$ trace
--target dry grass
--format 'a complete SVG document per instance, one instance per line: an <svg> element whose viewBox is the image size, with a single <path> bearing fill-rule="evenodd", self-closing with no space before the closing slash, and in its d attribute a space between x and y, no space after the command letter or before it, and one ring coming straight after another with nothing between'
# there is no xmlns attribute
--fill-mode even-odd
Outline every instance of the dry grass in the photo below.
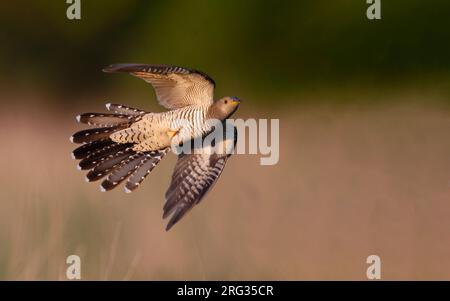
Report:
<svg viewBox="0 0 450 301"><path fill-rule="evenodd" d="M215 188L199 206L169 232L164 231L165 222L161 220L164 191L168 184L174 157L164 160L138 191L129 195L120 190L101 194L97 184L87 184L70 157L72 146L67 138L77 127L72 118L77 112L56 118L50 113L14 110L0 122L2 147L0 151L2 166L0 200L0 279L65 279L66 257L75 253L82 258L82 279L207 279L365 279L366 256L377 253L382 258L382 275L384 279L450 279L450 138L450 124L449 111L434 106L387 105L349 107L337 109L316 106L272 114L271 118L281 118L281 160L277 166L260 166L257 156L237 156L232 159Z"/></svg>

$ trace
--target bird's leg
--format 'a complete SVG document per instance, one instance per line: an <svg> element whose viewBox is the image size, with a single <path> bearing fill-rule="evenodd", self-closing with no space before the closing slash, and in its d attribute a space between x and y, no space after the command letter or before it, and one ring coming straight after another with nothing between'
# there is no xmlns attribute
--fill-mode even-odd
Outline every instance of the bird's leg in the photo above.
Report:
<svg viewBox="0 0 450 301"><path fill-rule="evenodd" d="M180 130L172 131L174 130L170 130L166 132L168 133L167 134L169 138L172 138L179 133Z"/></svg>

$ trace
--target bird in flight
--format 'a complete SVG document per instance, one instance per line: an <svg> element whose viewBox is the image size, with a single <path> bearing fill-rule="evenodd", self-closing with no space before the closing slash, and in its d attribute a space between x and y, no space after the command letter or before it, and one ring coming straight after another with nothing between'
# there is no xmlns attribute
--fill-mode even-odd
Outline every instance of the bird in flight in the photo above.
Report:
<svg viewBox="0 0 450 301"><path fill-rule="evenodd" d="M205 73L195 70L181 67L162 65L128 64L115 64L103 69L106 73L125 72L145 80L153 86L158 102L169 110L161 113L148 112L119 104L105 104L109 113L85 113L77 116L77 121L94 127L76 132L71 138L72 143L82 144L72 152L73 158L79 160L78 169L87 170L86 181L91 182L103 179L100 190L105 191L113 189L125 181L125 192L133 192L168 152L173 151L173 145L181 146L185 143L200 139L201 141L219 125L223 125L223 139L210 144L189 148L193 151L179 152L169 187L165 194L165 204L163 210L163 218L171 217L166 227L167 231L175 224L194 206L200 202L219 177L236 143L237 133L235 126L228 127L226 121L237 109L241 101L235 97L224 97L218 100L213 99L215 81ZM213 147L227 150L223 152L214 151Z"/></svg>

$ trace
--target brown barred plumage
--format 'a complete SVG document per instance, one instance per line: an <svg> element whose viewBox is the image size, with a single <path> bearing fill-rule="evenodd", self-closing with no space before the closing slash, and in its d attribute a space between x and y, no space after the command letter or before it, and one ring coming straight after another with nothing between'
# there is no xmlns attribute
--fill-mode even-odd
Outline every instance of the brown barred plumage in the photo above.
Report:
<svg viewBox="0 0 450 301"><path fill-rule="evenodd" d="M124 150L132 147L132 144L125 144L113 143L106 146L99 148L94 151L89 155L81 160L78 165L80 170L88 170L94 167L100 163L104 161L112 155Z"/></svg>
<svg viewBox="0 0 450 301"><path fill-rule="evenodd" d="M109 103L105 105L108 111L112 111L118 114L122 114L134 116L141 115L145 114L147 112L138 109L127 106L120 104L113 104Z"/></svg>
<svg viewBox="0 0 450 301"><path fill-rule="evenodd" d="M108 156L105 160L98 163L93 169L89 171L86 177L87 181L92 182L100 179L112 172L118 167L120 167L122 163L126 161L135 154L131 147L126 149L118 152Z"/></svg>
<svg viewBox="0 0 450 301"><path fill-rule="evenodd" d="M126 72L138 77L150 83L154 87L159 103L169 109L181 108L193 104L213 104L213 95L215 83L209 76L199 71L191 69L173 66L157 65L131 64L115 64L103 69L104 72L112 73L113 72Z"/></svg>
<svg viewBox="0 0 450 301"><path fill-rule="evenodd" d="M225 151L222 153L215 153L205 147L202 148L203 153L180 154L173 172L171 182L166 192L165 196L166 202L164 206L163 218L171 217L167 225L166 230L168 230L182 218L185 214L202 200L207 193L217 181L222 172L229 157L237 141L237 129L234 127L227 127L225 121L223 124L224 136L224 140L216 142L216 146Z"/></svg>
<svg viewBox="0 0 450 301"><path fill-rule="evenodd" d="M104 138L106 139L102 139L83 144L77 148L72 152L72 155L74 159L83 159L87 157L93 153L109 145L114 144L114 143L115 142L108 138Z"/></svg>
<svg viewBox="0 0 450 301"><path fill-rule="evenodd" d="M194 205L198 204L217 180L223 170L227 159L226 155L221 156L214 154L188 154L179 156L174 172L171 183L165 195L166 201L164 208L163 219L172 215L166 228L167 231L186 214Z"/></svg>
<svg viewBox="0 0 450 301"><path fill-rule="evenodd" d="M124 125L116 126L97 128L88 129L76 132L71 138L70 137L71 142L80 144L83 143L87 143L95 141L109 138L110 135L116 131L126 128L125 124Z"/></svg>
<svg viewBox="0 0 450 301"><path fill-rule="evenodd" d="M127 158L127 159L120 164L120 166L110 173L107 178L102 182L101 187L105 190L110 190L114 188L126 179L140 166L141 162L146 155L143 153L135 153Z"/></svg>
<svg viewBox="0 0 450 301"><path fill-rule="evenodd" d="M96 126L105 127L124 125L129 124L131 120L135 121L137 119L134 115L118 114L113 114L91 113L85 113L77 116L78 122Z"/></svg>
<svg viewBox="0 0 450 301"><path fill-rule="evenodd" d="M136 189L142 182L145 178L162 159L166 155L170 149L167 148L159 151L147 153L136 168L134 172L129 178L127 182L125 187L125 191L129 193Z"/></svg>

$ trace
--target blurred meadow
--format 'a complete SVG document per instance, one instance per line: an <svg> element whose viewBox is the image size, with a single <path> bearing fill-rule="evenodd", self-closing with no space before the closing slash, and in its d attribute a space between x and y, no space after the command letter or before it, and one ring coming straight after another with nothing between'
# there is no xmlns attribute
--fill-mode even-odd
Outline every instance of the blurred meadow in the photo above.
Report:
<svg viewBox="0 0 450 301"><path fill-rule="evenodd" d="M0 123L1 156L0 225L0 280L66 280L66 257L75 253L81 257L81 275L83 280L329 280L366 280L366 258L372 254L380 255L382 263L382 279L450 279L450 1L382 1L382 20L368 21L365 1L336 0L294 1L139 1L81 1L81 20L67 20L65 1L35 0L26 4L18 2L0 4L0 96L3 113ZM101 73L102 66L123 62L179 65L203 70L217 81L216 96L236 95L244 101L234 117L280 119L280 162L273 166L260 166L258 155L237 155L231 158L217 184L204 200L171 230L166 232L161 210L175 159L173 154L164 159L135 193L125 194L121 188L107 193L100 192L98 183L86 183L70 154L75 146L69 142L69 136L82 127L74 121L77 114L87 111L104 111L106 102L123 103L149 111L161 111L149 84L127 75Z"/></svg>

